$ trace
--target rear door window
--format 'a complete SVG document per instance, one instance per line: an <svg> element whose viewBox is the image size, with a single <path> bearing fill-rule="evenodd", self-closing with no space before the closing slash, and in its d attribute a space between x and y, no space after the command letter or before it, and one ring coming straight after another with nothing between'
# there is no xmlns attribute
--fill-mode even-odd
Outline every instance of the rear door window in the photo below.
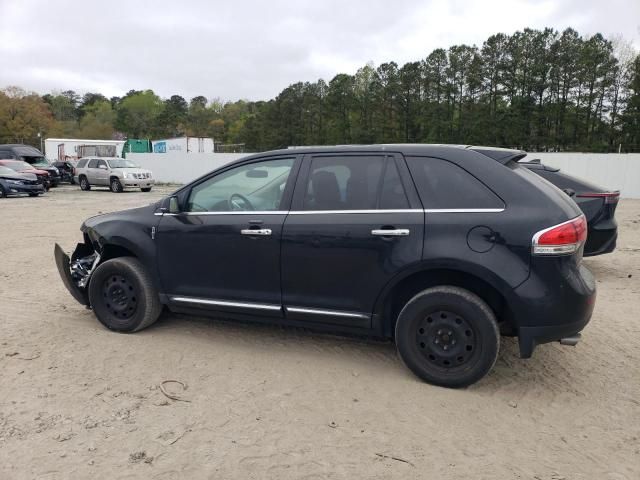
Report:
<svg viewBox="0 0 640 480"><path fill-rule="evenodd" d="M425 209L473 209L504 208L504 203L497 195L478 179L462 168L451 162L435 158L417 157L407 157L406 160Z"/></svg>
<svg viewBox="0 0 640 480"><path fill-rule="evenodd" d="M97 168L98 163L98 159L91 159L88 164L87 167L90 168Z"/></svg>
<svg viewBox="0 0 640 480"><path fill-rule="evenodd" d="M336 155L312 157L303 205L303 209L309 211L340 210L363 210L408 208L408 201L393 158L388 158L383 155Z"/></svg>

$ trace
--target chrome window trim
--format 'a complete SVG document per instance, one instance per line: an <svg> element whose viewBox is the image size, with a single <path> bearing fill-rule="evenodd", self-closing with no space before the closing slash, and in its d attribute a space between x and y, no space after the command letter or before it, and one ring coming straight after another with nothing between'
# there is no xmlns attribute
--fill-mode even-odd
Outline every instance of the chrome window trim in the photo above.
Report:
<svg viewBox="0 0 640 480"><path fill-rule="evenodd" d="M221 306L243 308L248 308L273 311L281 311L282 307L280 305L240 302L206 299L193 297L177 296L171 296L170 299L175 302L216 306Z"/></svg>
<svg viewBox="0 0 640 480"><path fill-rule="evenodd" d="M397 213L497 213L504 212L505 208L485 208L451 209L442 208L444 209L382 209L360 210L313 210L279 211L216 211L194 212L181 212L178 214L163 212L155 212L154 215L159 216L167 215L172 216L180 215L195 216L226 215L314 215L337 214L374 214Z"/></svg>
<svg viewBox="0 0 640 480"><path fill-rule="evenodd" d="M421 209L372 209L368 210L366 209L364 210L304 210L290 211L289 214L294 215L322 214L370 214L393 213L421 213L424 211Z"/></svg>
<svg viewBox="0 0 640 480"><path fill-rule="evenodd" d="M485 208L451 209L424 209L424 213L497 213L502 212L506 209L504 208Z"/></svg>
<svg viewBox="0 0 640 480"><path fill-rule="evenodd" d="M331 310L301 307L285 307L286 312L299 313L305 313L321 315L330 316L338 316L342 317L357 318L368 319L371 317L365 314Z"/></svg>

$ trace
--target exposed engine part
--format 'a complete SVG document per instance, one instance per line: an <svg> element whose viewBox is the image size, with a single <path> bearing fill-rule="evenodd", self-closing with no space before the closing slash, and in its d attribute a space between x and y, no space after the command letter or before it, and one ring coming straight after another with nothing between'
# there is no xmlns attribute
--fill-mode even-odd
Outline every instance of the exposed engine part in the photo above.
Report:
<svg viewBox="0 0 640 480"><path fill-rule="evenodd" d="M72 261L70 266L71 276L76 285L81 288L86 288L93 271L100 261L100 256L96 251L94 253L88 256L76 259Z"/></svg>

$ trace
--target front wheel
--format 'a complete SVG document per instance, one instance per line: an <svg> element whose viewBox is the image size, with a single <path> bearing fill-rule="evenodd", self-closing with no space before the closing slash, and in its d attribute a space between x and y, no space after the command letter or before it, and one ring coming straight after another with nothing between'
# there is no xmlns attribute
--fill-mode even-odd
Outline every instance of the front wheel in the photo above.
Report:
<svg viewBox="0 0 640 480"><path fill-rule="evenodd" d="M133 257L118 257L104 262L97 267L91 278L88 291L90 304L97 318L103 325L112 330L122 332L134 332L144 329L156 321L160 314L162 309L158 294L153 284L152 279L139 260Z"/></svg>
<svg viewBox="0 0 640 480"><path fill-rule="evenodd" d="M123 190L122 184L120 182L118 178L112 178L110 182L110 188L112 192L117 193L121 193Z"/></svg>
<svg viewBox="0 0 640 480"><path fill-rule="evenodd" d="M80 189L83 191L88 191L92 188L91 187L89 183L88 180L85 176L81 176L79 180L80 184Z"/></svg>
<svg viewBox="0 0 640 480"><path fill-rule="evenodd" d="M476 295L462 288L450 286L440 286L427 289L414 296L405 306L399 314L395 330L395 340L399 355L403 361L414 374L431 384L455 388L468 386L483 378L492 368L498 356L500 336L494 313L486 303Z"/></svg>

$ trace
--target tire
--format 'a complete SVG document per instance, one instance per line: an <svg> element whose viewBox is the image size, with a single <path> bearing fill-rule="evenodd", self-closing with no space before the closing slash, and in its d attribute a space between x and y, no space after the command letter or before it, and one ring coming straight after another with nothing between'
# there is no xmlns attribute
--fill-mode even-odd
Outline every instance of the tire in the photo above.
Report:
<svg viewBox="0 0 640 480"><path fill-rule="evenodd" d="M149 326L157 320L162 310L162 305L151 278L139 260L133 257L118 257L104 262L97 267L91 278L88 291L90 304L98 320L108 329L120 332L136 332Z"/></svg>
<svg viewBox="0 0 640 480"><path fill-rule="evenodd" d="M149 192L153 189L150 187L146 187L148 188L141 188L141 191L144 192Z"/></svg>
<svg viewBox="0 0 640 480"><path fill-rule="evenodd" d="M123 190L122 184L120 183L119 179L114 177L115 178L111 178L110 183L110 188L113 193L121 193Z"/></svg>
<svg viewBox="0 0 640 480"><path fill-rule="evenodd" d="M77 184L76 183L74 178L72 177L70 180L70 184L73 185Z"/></svg>
<svg viewBox="0 0 640 480"><path fill-rule="evenodd" d="M27 194L31 197L37 197L41 194L37 193L29 193Z"/></svg>
<svg viewBox="0 0 640 480"><path fill-rule="evenodd" d="M500 337L499 329L493 312L487 304L476 295L462 288L450 286L439 286L423 290L406 303L398 317L395 329L395 341L400 358L413 373L426 382L443 387L458 388L473 384L485 376L492 368L498 356Z"/></svg>
<svg viewBox="0 0 640 480"><path fill-rule="evenodd" d="M7 194L3 186L0 183L0 198L6 198L7 196Z"/></svg>
<svg viewBox="0 0 640 480"><path fill-rule="evenodd" d="M89 183L87 178L84 175L79 177L80 189L83 191L87 191L91 190L91 186Z"/></svg>

